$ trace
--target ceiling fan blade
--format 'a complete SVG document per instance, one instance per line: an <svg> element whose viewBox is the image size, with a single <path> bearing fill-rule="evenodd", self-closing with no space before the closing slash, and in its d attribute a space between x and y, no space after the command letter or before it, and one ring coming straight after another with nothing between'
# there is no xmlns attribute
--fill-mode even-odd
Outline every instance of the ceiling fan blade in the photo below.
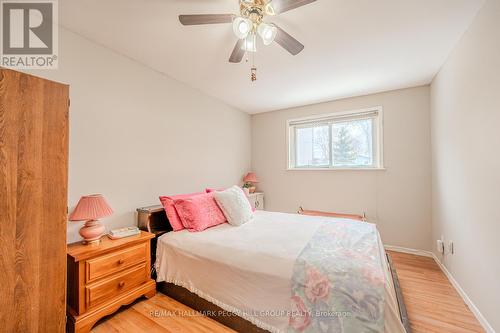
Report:
<svg viewBox="0 0 500 333"><path fill-rule="evenodd" d="M234 19L235 15L231 14L201 14L197 15L179 15L179 21L184 25L196 25L211 24L228 23L232 23L233 19Z"/></svg>
<svg viewBox="0 0 500 333"><path fill-rule="evenodd" d="M276 44L277 43L294 56L298 54L304 49L304 45L302 44L278 26L274 25L278 30L275 40Z"/></svg>
<svg viewBox="0 0 500 333"><path fill-rule="evenodd" d="M297 8L301 7L308 4L315 2L317 0L273 0L271 4L274 9L275 13L278 14Z"/></svg>
<svg viewBox="0 0 500 333"><path fill-rule="evenodd" d="M232 63L240 63L242 60L244 56L245 52L244 48L243 50L244 39L239 39L236 44L230 57L229 62Z"/></svg>

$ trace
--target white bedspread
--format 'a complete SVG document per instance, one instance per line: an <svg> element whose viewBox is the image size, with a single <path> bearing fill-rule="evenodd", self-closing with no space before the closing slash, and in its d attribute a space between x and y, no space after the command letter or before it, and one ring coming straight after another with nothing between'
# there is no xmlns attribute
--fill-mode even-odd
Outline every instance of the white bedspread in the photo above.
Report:
<svg viewBox="0 0 500 333"><path fill-rule="evenodd" d="M288 314L291 309L291 281L295 260L316 231L325 220L333 221L337 219L290 214L257 211L253 220L239 227L233 227L226 223L197 233L191 233L186 230L164 234L159 240L157 248L157 262L158 282L166 281L183 287L226 310L233 312L251 322L257 326L272 332L285 332L288 327ZM386 286L385 333L405 333L404 328L401 324L391 276L386 264L387 280ZM385 256L381 241L380 243L381 254Z"/></svg>

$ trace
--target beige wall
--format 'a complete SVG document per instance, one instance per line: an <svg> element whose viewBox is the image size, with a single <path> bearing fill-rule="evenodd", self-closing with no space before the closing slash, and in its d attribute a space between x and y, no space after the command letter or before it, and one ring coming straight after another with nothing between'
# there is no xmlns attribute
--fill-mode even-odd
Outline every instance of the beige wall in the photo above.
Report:
<svg viewBox="0 0 500 333"><path fill-rule="evenodd" d="M265 192L266 210L293 212L301 205L306 208L331 211L359 213L366 211L370 221L377 223L385 244L430 250L431 244L431 163L430 159L429 86L383 93L256 115L252 116L252 167L261 180L260 189ZM381 105L384 110L384 158L387 171L286 171L286 120L304 116L367 108Z"/></svg>
<svg viewBox="0 0 500 333"><path fill-rule="evenodd" d="M500 195L500 0L489 0L480 12L435 79L431 87L432 107L433 204L433 241L443 236L445 241L454 240L455 248L455 255L448 254L441 258L446 266L473 302L496 331L500 331L500 318L498 314L500 307L500 243L498 239L500 235L500 210L498 206Z"/></svg>
<svg viewBox="0 0 500 333"><path fill-rule="evenodd" d="M178 82L63 29L60 32L60 65L58 71L31 71L35 75L70 84L71 107L70 116L69 208L75 205L82 194L103 193L115 211L114 216L104 220L108 228L135 224L135 208L146 205L158 204L158 195L198 191L208 186L219 187L237 184L250 165L250 116L228 106ZM68 228L68 242L77 241L80 224L70 222Z"/></svg>

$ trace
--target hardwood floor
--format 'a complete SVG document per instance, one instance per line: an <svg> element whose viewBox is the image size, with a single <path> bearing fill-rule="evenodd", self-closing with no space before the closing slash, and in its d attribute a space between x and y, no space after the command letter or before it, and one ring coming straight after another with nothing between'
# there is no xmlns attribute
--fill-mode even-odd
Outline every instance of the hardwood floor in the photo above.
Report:
<svg viewBox="0 0 500 333"><path fill-rule="evenodd" d="M160 293L156 293L158 294L150 299L141 299L135 302L131 305L123 308L117 313L102 320L90 331L94 333L138 333L142 332L153 333L195 333L202 332L233 333L236 332L211 319L203 316L186 306Z"/></svg>
<svg viewBox="0 0 500 333"><path fill-rule="evenodd" d="M455 333L484 332L477 320L436 263L432 258L390 251L391 257L396 268L405 304L406 304L411 326L413 333Z"/></svg>
<svg viewBox="0 0 500 333"><path fill-rule="evenodd" d="M430 258L395 252L390 252L397 272L408 313L413 333L458 333L485 332L434 260ZM195 311L159 293L154 297L148 300L141 300L123 309L116 314L103 320L97 324L91 332L96 333L107 333L111 332L130 333L146 332L151 333L161 332L165 333L196 332L234 332L234 331L208 318L196 315Z"/></svg>

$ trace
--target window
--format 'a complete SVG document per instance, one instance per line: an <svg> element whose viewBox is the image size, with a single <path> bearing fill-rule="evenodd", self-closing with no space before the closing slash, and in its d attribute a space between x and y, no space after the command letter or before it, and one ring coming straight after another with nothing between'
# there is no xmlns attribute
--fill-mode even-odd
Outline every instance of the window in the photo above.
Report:
<svg viewBox="0 0 500 333"><path fill-rule="evenodd" d="M289 154L288 167L290 169L378 169L383 167L382 158L382 108L375 108L366 110L345 112L292 120L287 121L288 131Z"/></svg>

